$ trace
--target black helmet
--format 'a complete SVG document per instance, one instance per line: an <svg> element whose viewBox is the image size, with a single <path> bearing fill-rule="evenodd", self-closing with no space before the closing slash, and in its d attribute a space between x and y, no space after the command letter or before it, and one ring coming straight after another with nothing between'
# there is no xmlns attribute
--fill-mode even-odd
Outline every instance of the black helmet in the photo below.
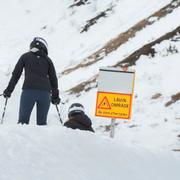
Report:
<svg viewBox="0 0 180 180"><path fill-rule="evenodd" d="M35 47L41 51L41 50L45 52L47 55L48 53L48 44L47 43L43 38L39 37L35 37L31 43L30 44L30 49L34 48Z"/></svg>
<svg viewBox="0 0 180 180"><path fill-rule="evenodd" d="M84 113L84 108L82 104L78 103L73 103L69 108L68 113L68 117L70 117L74 115L72 114Z"/></svg>

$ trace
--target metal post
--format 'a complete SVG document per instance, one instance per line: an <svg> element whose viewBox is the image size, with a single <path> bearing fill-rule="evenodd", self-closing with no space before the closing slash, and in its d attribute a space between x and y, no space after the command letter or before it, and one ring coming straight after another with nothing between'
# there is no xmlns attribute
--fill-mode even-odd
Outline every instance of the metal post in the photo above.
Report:
<svg viewBox="0 0 180 180"><path fill-rule="evenodd" d="M112 118L111 121L111 126L110 137L113 138L114 138L115 132L115 123L116 119L114 118Z"/></svg>

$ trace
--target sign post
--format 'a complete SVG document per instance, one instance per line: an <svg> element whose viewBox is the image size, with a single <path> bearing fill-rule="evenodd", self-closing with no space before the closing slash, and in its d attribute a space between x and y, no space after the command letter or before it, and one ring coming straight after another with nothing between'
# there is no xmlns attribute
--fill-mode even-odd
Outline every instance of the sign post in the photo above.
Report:
<svg viewBox="0 0 180 180"><path fill-rule="evenodd" d="M96 104L96 111L95 115L101 117L105 117L112 118L111 124L111 128L110 137L114 138L115 128L115 120L118 119L123 119L130 120L131 116L132 105L132 101L134 86L135 72L133 71L126 71L120 70L116 68L100 68L100 70L98 80L98 88Z"/></svg>
<svg viewBox="0 0 180 180"><path fill-rule="evenodd" d="M114 138L115 132L115 123L116 119L112 118L111 120L111 124L110 135L111 138Z"/></svg>

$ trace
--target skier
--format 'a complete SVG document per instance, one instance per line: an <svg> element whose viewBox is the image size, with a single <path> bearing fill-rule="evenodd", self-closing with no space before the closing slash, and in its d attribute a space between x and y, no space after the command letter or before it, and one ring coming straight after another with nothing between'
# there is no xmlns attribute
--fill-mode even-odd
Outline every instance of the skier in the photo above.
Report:
<svg viewBox="0 0 180 180"><path fill-rule="evenodd" d="M85 130L89 131L94 132L94 131L91 125L92 125L92 123L89 117L85 114L83 105L79 103L74 103L69 107L68 114L68 119L69 117L68 121L65 122L64 125L65 126L69 128L76 129Z"/></svg>
<svg viewBox="0 0 180 180"><path fill-rule="evenodd" d="M56 105L60 103L58 84L56 73L54 66L51 60L48 56L48 47L47 43L43 38L39 37L35 37L30 44L30 51L23 54L20 58L15 67L13 71L12 76L7 87L4 91L3 94L5 98L10 98L13 91L22 73L23 69L25 70L25 75L24 82L21 95L19 113L19 118L18 123L25 124L29 124L30 115L33 108L36 103L37 107L37 125L47 125L47 116L50 105L50 101Z"/></svg>

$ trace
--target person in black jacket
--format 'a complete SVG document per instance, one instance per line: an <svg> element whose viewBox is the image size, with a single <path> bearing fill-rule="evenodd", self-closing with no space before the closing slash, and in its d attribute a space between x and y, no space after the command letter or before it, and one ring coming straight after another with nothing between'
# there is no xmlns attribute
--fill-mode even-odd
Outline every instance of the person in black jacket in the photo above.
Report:
<svg viewBox="0 0 180 180"><path fill-rule="evenodd" d="M22 88L22 92L21 96L19 114L19 119L18 123L25 124L29 124L29 120L31 112L35 104L37 105L37 125L47 125L47 116L50 105L50 100L54 104L59 104L60 102L58 86L58 82L55 69L53 64L51 60L48 56L48 46L46 41L43 38L37 37L30 43L30 51L22 55L16 65L13 71L12 76L7 87L4 91L3 94L5 98L10 98L11 94L13 91L22 73L24 68L25 74L24 83Z"/></svg>
<svg viewBox="0 0 180 180"><path fill-rule="evenodd" d="M84 108L82 104L78 103L76 103L72 104L69 108L68 113L68 119L69 117L68 121L65 122L64 125L65 126L69 128L83 130L94 132L94 131L92 127L92 123L90 119L84 112Z"/></svg>

